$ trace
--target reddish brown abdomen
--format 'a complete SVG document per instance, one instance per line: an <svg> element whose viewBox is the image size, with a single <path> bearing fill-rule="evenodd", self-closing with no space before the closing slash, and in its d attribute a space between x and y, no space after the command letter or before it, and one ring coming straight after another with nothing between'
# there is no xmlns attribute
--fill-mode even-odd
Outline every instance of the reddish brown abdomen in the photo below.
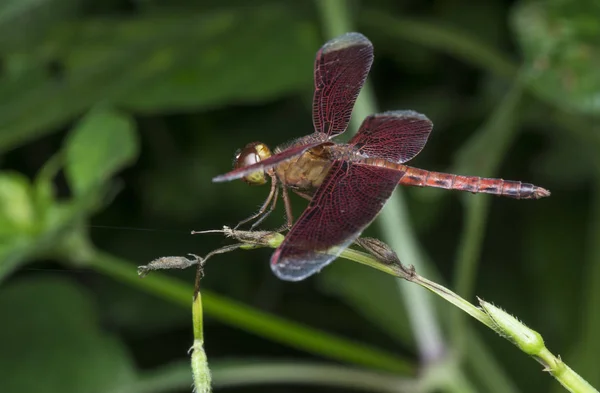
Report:
<svg viewBox="0 0 600 393"><path fill-rule="evenodd" d="M427 187L432 187L465 191L475 193L484 193L503 196L518 199L537 199L549 196L550 192L547 190L529 183L525 183L500 179L475 177L476 176L465 176L435 172L410 167L401 165L405 170L405 174L399 182L399 184L412 186Z"/></svg>

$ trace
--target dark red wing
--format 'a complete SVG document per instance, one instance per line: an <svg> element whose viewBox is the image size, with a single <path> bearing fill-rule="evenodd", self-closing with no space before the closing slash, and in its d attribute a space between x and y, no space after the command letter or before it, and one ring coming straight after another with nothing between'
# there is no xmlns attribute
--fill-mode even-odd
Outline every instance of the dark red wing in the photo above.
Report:
<svg viewBox="0 0 600 393"><path fill-rule="evenodd" d="M217 176L212 179L213 182L223 182L241 178L254 172L271 168L284 161L288 160L301 154L307 150L327 142L314 140L314 141L292 146L279 153L274 154L268 158L255 164L233 170L225 174Z"/></svg>
<svg viewBox="0 0 600 393"><path fill-rule="evenodd" d="M347 128L356 99L364 83L373 61L373 47L370 41L360 33L347 33L325 43L317 54L315 62L315 88L313 104L313 123L316 132L323 133L330 137L343 133Z"/></svg>
<svg viewBox="0 0 600 393"><path fill-rule="evenodd" d="M315 194L309 205L271 258L271 268L280 279L291 281L299 281L319 271L331 262L347 247L353 242L377 215L394 190L404 172L386 168L342 161L335 161L326 178ZM329 251L333 251L333 255L323 253ZM330 249L337 246L335 250Z"/></svg>
<svg viewBox="0 0 600 393"><path fill-rule="evenodd" d="M391 111L369 116L363 122L357 134L350 140L349 144L354 145L361 153L373 158L383 158L391 162L403 163L412 159L420 152L425 145L431 132L433 124L427 117L414 111L408 110L404 111Z"/></svg>

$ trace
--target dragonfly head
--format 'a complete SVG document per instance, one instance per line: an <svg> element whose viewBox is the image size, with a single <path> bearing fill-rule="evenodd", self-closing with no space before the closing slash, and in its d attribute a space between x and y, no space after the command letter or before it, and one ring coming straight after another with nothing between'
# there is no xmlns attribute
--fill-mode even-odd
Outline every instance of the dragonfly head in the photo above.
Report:
<svg viewBox="0 0 600 393"><path fill-rule="evenodd" d="M235 169L242 168L259 162L271 156L271 151L265 144L258 142L253 142L246 145L244 148L240 149L236 152L233 165ZM259 170L241 178L250 185L264 185L267 181L267 176L264 170Z"/></svg>

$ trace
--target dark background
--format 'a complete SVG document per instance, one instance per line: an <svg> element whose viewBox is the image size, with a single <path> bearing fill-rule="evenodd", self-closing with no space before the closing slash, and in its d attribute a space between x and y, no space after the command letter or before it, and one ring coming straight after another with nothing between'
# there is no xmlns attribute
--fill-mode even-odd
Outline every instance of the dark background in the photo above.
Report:
<svg viewBox="0 0 600 393"><path fill-rule="evenodd" d="M353 133L367 110L413 109L427 115L436 124L426 149L410 164L427 169L532 182L552 190L552 197L535 202L428 189L402 189L406 211L385 209L386 225L373 224L365 233L388 241L407 264L416 264L418 272L476 302L476 295L503 308L542 334L548 347L595 386L600 386L597 358L600 348L600 162L600 38L599 3L592 1L353 1L299 1L3 0L0 11L0 392L145 392L190 391L191 380L187 350L192 344L191 311L193 269L136 278L136 267L162 256L206 253L231 242L220 235L189 235L190 230L216 229L236 223L256 210L268 193L267 188L249 187L241 181L213 185L210 178L229 170L235 149L255 140L275 145L312 132L311 111L313 55L325 41L348 30L362 31L375 45L375 61L368 80L373 97L361 97L351 128ZM396 391L535 392L562 390L537 362L473 319L457 319L454 307L408 282L399 282L380 272L341 259L320 274L297 284L278 281L267 266L271 250L239 251L213 258L204 271L205 345L216 391L242 392L349 391L351 375L367 384L366 391L382 391L390 372ZM262 228L276 228L285 220L281 204ZM292 196L297 217L307 202ZM435 352L428 359L419 340ZM414 320L433 315L426 324Z"/></svg>

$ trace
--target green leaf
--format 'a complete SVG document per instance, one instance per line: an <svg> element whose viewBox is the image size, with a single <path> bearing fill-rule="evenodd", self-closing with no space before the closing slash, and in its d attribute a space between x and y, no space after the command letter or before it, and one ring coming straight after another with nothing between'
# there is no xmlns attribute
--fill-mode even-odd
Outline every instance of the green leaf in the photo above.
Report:
<svg viewBox="0 0 600 393"><path fill-rule="evenodd" d="M13 237L20 232L30 232L35 225L35 210L32 202L31 193L31 188L28 179L24 176L18 173L7 172L0 174L0 239L7 237Z"/></svg>
<svg viewBox="0 0 600 393"><path fill-rule="evenodd" d="M47 37L26 54L16 53L6 57L7 64L15 64L35 76L39 82L34 84L28 78L0 77L0 92L10 92L11 99L0 108L0 152L49 132L98 103L109 103L144 112L158 112L205 109L227 104L271 99L301 89L310 89L314 54L319 45L316 29L309 20L290 8L269 5L221 11L152 15L127 19L108 18L85 20L80 23L66 23ZM60 77L43 76L36 65L51 61L56 62L64 69Z"/></svg>
<svg viewBox="0 0 600 393"><path fill-rule="evenodd" d="M239 15L231 15L231 26L215 40L207 41L199 48L194 44L193 48L182 48L179 53L166 50L157 56L155 61L164 63L161 76L151 83L133 91L122 98L122 104L141 112L160 112L203 107L214 107L230 103L253 102L291 93L300 89L311 89L313 55L319 46L314 26L289 14L265 9L269 12L253 13L247 15L254 20L238 21Z"/></svg>
<svg viewBox="0 0 600 393"><path fill-rule="evenodd" d="M54 193L53 178L63 165L65 158L62 153L53 156L41 170L32 187L28 179L17 173L0 173L0 281L20 265L41 255L58 257L63 260L64 253L71 253L71 260L84 261L89 257L90 249L82 224L87 216L97 209L106 194L107 188L104 183L112 174L134 158L137 153L137 143L131 122L128 118L107 110L93 112L81 121L81 125L72 132L65 148L67 165L66 172L77 197L67 201L56 201Z"/></svg>
<svg viewBox="0 0 600 393"><path fill-rule="evenodd" d="M134 380L135 372L133 363L122 344L112 336L103 332L99 327L94 314L92 301L85 291L65 280L52 278L40 278L20 281L0 290L0 314L7 316L0 326L0 383L3 392L24 393L39 391L42 386L45 393L61 392L96 393L109 391Z"/></svg>
<svg viewBox="0 0 600 393"><path fill-rule="evenodd" d="M321 291L337 295L366 318L376 324L380 329L404 344L412 343L412 334L405 308L404 303L399 295L398 280L373 269L344 261L340 261L325 269L318 277Z"/></svg>
<svg viewBox="0 0 600 393"><path fill-rule="evenodd" d="M55 188L54 179L64 165L64 155L60 152L50 158L43 166L38 173L33 185L33 197L37 208L39 212L50 212L55 205Z"/></svg>
<svg viewBox="0 0 600 393"><path fill-rule="evenodd" d="M27 178L19 173L5 172L0 174L0 281L26 259L35 249L31 247L32 241L41 226L37 209L34 200L32 188Z"/></svg>
<svg viewBox="0 0 600 393"><path fill-rule="evenodd" d="M597 17L600 13L600 3L594 0L588 0L577 2L569 2L555 0L544 2L520 2L513 15L513 26L527 64L531 70L531 81L535 90L542 96L560 106L583 113L600 113L600 49L600 25L597 21Z"/></svg>
<svg viewBox="0 0 600 393"><path fill-rule="evenodd" d="M22 50L23 46L47 33L50 28L58 22L73 14L77 9L82 0L3 0L0 4L0 49L11 48L18 50Z"/></svg>
<svg viewBox="0 0 600 393"><path fill-rule="evenodd" d="M66 153L66 175L75 194L80 195L101 185L115 173L134 160L138 153L138 143L132 119L122 114L109 110L96 110L89 113L74 129L69 137L65 147Z"/></svg>

